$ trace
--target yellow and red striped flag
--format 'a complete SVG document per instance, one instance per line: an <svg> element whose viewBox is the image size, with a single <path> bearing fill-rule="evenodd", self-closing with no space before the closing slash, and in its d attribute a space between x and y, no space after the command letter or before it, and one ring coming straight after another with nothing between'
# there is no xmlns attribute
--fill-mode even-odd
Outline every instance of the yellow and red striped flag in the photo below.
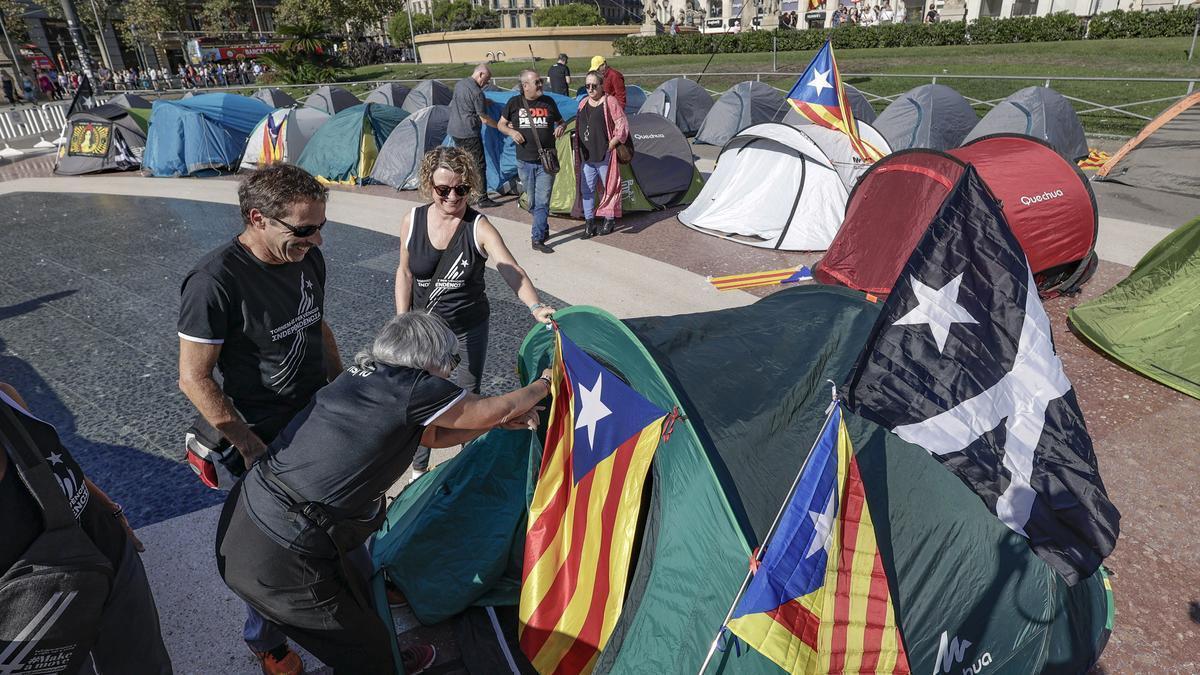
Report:
<svg viewBox="0 0 1200 675"><path fill-rule="evenodd" d="M860 474L839 406L834 406L817 442L749 586L735 608L727 628L789 673L822 674L906 674L910 671Z"/></svg>
<svg viewBox="0 0 1200 675"><path fill-rule="evenodd" d="M551 388L552 405L540 471L529 512L520 603L520 647L540 674L590 673L610 636L622 610L645 478L661 438L667 413L648 401L557 331Z"/></svg>
<svg viewBox="0 0 1200 675"><path fill-rule="evenodd" d="M873 163L884 156L880 150L859 136L857 122L851 110L849 101L845 94L840 74L830 43L828 39L786 96L793 108L815 124L843 132L848 136L852 147L865 163Z"/></svg>

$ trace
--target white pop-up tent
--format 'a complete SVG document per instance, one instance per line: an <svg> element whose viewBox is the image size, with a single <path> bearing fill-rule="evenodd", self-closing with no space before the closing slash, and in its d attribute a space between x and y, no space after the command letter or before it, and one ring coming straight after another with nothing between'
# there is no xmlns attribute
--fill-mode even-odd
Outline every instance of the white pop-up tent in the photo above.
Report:
<svg viewBox="0 0 1200 675"><path fill-rule="evenodd" d="M867 167L855 154L844 134L812 124L798 128L780 123L764 123L745 128L722 147L715 170L691 206L678 215L680 222L699 231L757 247L801 251L824 251L836 235L843 218L850 189ZM886 140L869 125L860 122L860 136L887 152Z"/></svg>
<svg viewBox="0 0 1200 675"><path fill-rule="evenodd" d="M261 120L250 134L239 168L252 170L268 164L297 161L309 139L331 116L318 109L306 107L276 109Z"/></svg>

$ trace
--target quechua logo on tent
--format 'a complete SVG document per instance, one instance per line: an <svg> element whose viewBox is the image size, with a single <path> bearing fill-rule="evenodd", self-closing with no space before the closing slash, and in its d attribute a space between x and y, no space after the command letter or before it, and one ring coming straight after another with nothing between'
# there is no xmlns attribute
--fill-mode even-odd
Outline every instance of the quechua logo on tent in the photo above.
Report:
<svg viewBox="0 0 1200 675"><path fill-rule="evenodd" d="M1024 195L1020 197L1020 201L1023 205L1027 206L1063 197L1065 193L1060 188L1052 191L1047 191L1037 195L1028 196Z"/></svg>

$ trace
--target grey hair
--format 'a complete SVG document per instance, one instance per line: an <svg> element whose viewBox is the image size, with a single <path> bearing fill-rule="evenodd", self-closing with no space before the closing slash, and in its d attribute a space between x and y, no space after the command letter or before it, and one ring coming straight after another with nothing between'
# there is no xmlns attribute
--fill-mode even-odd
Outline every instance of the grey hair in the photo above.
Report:
<svg viewBox="0 0 1200 675"><path fill-rule="evenodd" d="M476 76L482 74L486 74L490 77L492 73L490 67L486 64L482 63L477 65L473 71L472 76Z"/></svg>
<svg viewBox="0 0 1200 675"><path fill-rule="evenodd" d="M409 367L428 371L432 373L446 373L454 368L454 356L459 350L459 341L443 318L422 310L414 310L396 316L389 320L379 332L371 346L356 355L355 362L361 369L372 370L379 364L394 367Z"/></svg>
<svg viewBox="0 0 1200 675"><path fill-rule="evenodd" d="M535 70L526 68L519 72L519 81L524 83L527 75L532 75L536 78L539 77L539 73Z"/></svg>

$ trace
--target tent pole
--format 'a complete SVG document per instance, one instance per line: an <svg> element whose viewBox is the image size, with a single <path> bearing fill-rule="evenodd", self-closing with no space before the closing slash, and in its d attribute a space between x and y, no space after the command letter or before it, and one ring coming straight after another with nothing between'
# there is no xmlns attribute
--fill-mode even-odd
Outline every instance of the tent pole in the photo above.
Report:
<svg viewBox="0 0 1200 675"><path fill-rule="evenodd" d="M1193 32L1191 43L1188 54L1188 61L1191 62L1195 49L1198 33L1200 33L1200 9L1197 12L1197 17Z"/></svg>
<svg viewBox="0 0 1200 675"><path fill-rule="evenodd" d="M764 539L764 544L756 551L753 559L755 563L760 561L800 481L816 447L832 417L833 412L837 409L838 402L836 388L833 382L827 380L833 386L832 400L826 412L826 417L821 427L821 431L814 440L809 452L806 457L776 515ZM754 573L754 564L748 571L716 635L711 643L705 658L698 671L698 675L704 675L715 654L722 633L732 616Z"/></svg>

